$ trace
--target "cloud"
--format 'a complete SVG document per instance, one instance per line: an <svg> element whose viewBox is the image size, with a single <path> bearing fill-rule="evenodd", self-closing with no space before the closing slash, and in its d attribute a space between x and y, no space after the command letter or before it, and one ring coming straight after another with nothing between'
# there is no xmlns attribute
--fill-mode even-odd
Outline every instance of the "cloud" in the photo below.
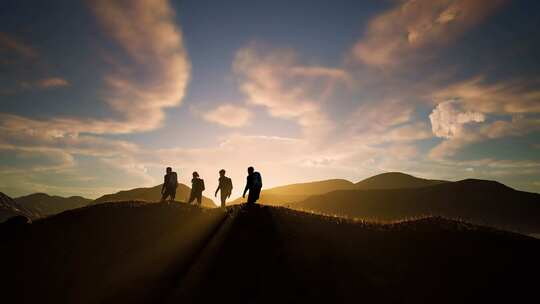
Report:
<svg viewBox="0 0 540 304"><path fill-rule="evenodd" d="M391 142L411 142L429 138L433 136L425 123L417 120L414 116L414 105L395 99L389 99L376 102L367 102L357 107L355 111L351 114L346 122L346 137L355 139L364 144L375 145Z"/></svg>
<svg viewBox="0 0 540 304"><path fill-rule="evenodd" d="M527 113L540 113L540 91L537 84L530 81L510 80L487 84L483 81L484 77L479 76L471 79L448 86L433 93L433 98L435 101L449 99L453 99L460 100L465 108L473 111L477 111L485 113L506 114Z"/></svg>
<svg viewBox="0 0 540 304"><path fill-rule="evenodd" d="M423 121L419 121L400 126L392 129L384 133L380 138L386 142L395 142L412 141L416 141L430 138L433 136L427 124Z"/></svg>
<svg viewBox="0 0 540 304"><path fill-rule="evenodd" d="M26 81L20 83L20 86L24 89L48 89L66 86L69 86L70 84L67 80L59 77L47 77L49 78L44 78L34 82L30 82Z"/></svg>
<svg viewBox="0 0 540 304"><path fill-rule="evenodd" d="M0 128L9 133L11 141L17 135L52 141L68 137L72 140L90 139L78 134L111 134L141 132L151 130L160 127L164 117L164 108L180 105L189 79L190 67L183 45L181 32L174 22L174 13L167 1L108 1L100 0L91 2L91 7L105 30L133 60L133 66L122 66L104 77L108 87L105 100L120 117L107 119L79 118L68 117L39 120L27 118L15 115L1 114ZM51 78L36 82L38 86L47 87L62 85L67 83L59 78Z"/></svg>
<svg viewBox="0 0 540 304"><path fill-rule="evenodd" d="M513 136L520 136L540 130L540 120L537 115L540 111L540 92L535 89L534 83L515 80L505 81L489 84L484 83L483 77L475 77L475 78L454 84L442 89L436 90L432 93L433 101L439 103L430 115L433 132L436 136L447 139L434 148L430 153L430 157L439 158L454 156L463 146L491 139Z"/></svg>
<svg viewBox="0 0 540 304"><path fill-rule="evenodd" d="M120 133L127 129L131 132L151 130L160 126L164 116L163 110L168 107L178 106L183 99L190 75L190 65L184 48L182 35L174 20L174 12L168 1L116 1L98 0L91 3L93 11L105 30L131 57L136 64L133 68L129 67L120 68L105 77L110 90L106 100L117 112L123 114L128 128L121 128Z"/></svg>
<svg viewBox="0 0 540 304"><path fill-rule="evenodd" d="M482 113L469 111L463 111L460 109L459 102L455 100L449 100L438 104L429 116L431 122L433 134L439 137L446 138L450 138L461 135L466 124L477 122L482 122L486 119Z"/></svg>
<svg viewBox="0 0 540 304"><path fill-rule="evenodd" d="M408 122L411 119L414 108L413 106L396 99L391 99L372 102L364 103L357 107L353 114L350 117L348 123L352 132L364 136L377 133L378 134L398 125Z"/></svg>
<svg viewBox="0 0 540 304"><path fill-rule="evenodd" d="M0 32L0 51L5 50L9 52L13 53L26 58L34 58L38 56L38 54L36 50L14 37L3 32Z"/></svg>
<svg viewBox="0 0 540 304"><path fill-rule="evenodd" d="M43 79L42 79L37 82L37 85L41 88L45 89L57 87L68 86L69 82L66 80L62 78L56 77L51 77Z"/></svg>
<svg viewBox="0 0 540 304"><path fill-rule="evenodd" d="M295 53L289 50L265 50L254 43L237 52L233 66L235 73L239 77L241 90L246 95L248 104L265 107L270 115L280 118L294 120L303 130L305 135L314 138L328 133L334 126L323 110L323 103L333 92L336 85L342 84L348 80L348 74L340 69L335 69L318 66L307 66L299 64Z"/></svg>
<svg viewBox="0 0 540 304"><path fill-rule="evenodd" d="M226 105L221 105L214 109L202 114L202 117L207 121L223 125L224 126L233 128L242 127L249 123L253 116L252 112L247 108L230 104L224 104Z"/></svg>
<svg viewBox="0 0 540 304"><path fill-rule="evenodd" d="M17 147L0 144L0 153L4 161L12 161L15 165L10 165L5 163L0 164L0 168L3 174L29 173L34 172L53 172L67 168L72 167L75 163L72 155L60 149L50 148L37 149L33 148Z"/></svg>
<svg viewBox="0 0 540 304"><path fill-rule="evenodd" d="M452 41L468 29L476 25L494 12L507 1L501 0L409 0L400 2L396 7L370 21L368 28L363 38L354 45L352 52L353 57L360 62L373 66L387 66L397 64L413 56L421 49L440 46Z"/></svg>

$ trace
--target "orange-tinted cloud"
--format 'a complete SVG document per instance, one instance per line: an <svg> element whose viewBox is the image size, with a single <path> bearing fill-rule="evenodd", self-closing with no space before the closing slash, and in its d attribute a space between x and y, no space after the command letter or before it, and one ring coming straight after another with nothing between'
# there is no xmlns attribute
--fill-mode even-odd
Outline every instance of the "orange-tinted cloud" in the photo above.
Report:
<svg viewBox="0 0 540 304"><path fill-rule="evenodd" d="M281 118L295 120L304 131L306 135L313 138L326 133L334 127L322 109L323 102L332 93L335 86L348 81L349 77L345 70L316 66L307 66L299 64L294 52L286 50L265 50L253 44L238 51L234 63L234 69L241 82L240 87L246 96L248 104L266 107L270 115Z"/></svg>
<svg viewBox="0 0 540 304"><path fill-rule="evenodd" d="M460 100L465 108L469 110L485 113L507 114L526 113L540 113L540 91L537 85L532 84L528 81L503 81L490 84L485 83L482 77L475 77L475 78L455 84L443 89L437 91L433 93L433 99L437 102L449 99L455 99Z"/></svg>
<svg viewBox="0 0 540 304"><path fill-rule="evenodd" d="M174 12L168 1L147 1L143 0L129 1L116 1L98 0L90 2L92 9L105 30L135 62L136 66L119 69L105 78L110 90L106 100L113 108L123 115L129 131L144 131L159 127L163 119L163 108L178 106L183 99L190 75L190 66L184 46L181 32L174 20Z"/></svg>
<svg viewBox="0 0 540 304"><path fill-rule="evenodd" d="M38 56L37 51L28 45L24 43L18 39L4 32L0 32L0 51L5 50L27 58L34 58Z"/></svg>
<svg viewBox="0 0 540 304"><path fill-rule="evenodd" d="M402 2L395 8L371 20L364 37L354 45L352 52L353 58L368 65L377 66L395 65L412 56L421 49L439 46L452 41L464 32L482 21L494 12L507 1L503 0L408 0Z"/></svg>
<svg viewBox="0 0 540 304"><path fill-rule="evenodd" d="M57 87L68 86L69 84L70 83L66 80L62 78L58 77L52 77L48 78L42 79L37 82L37 86L44 89Z"/></svg>
<svg viewBox="0 0 540 304"><path fill-rule="evenodd" d="M251 111L245 107L238 106L230 104L221 105L214 109L202 114L202 117L207 121L223 125L224 126L234 128L246 126L250 121L252 119L253 115Z"/></svg>
<svg viewBox="0 0 540 304"><path fill-rule="evenodd" d="M12 138L17 134L39 134L39 138L79 138L79 133L102 134L129 133L151 130L160 127L164 117L164 108L180 105L185 93L190 73L190 65L183 45L181 31L175 23L173 10L167 1L147 1L143 0L125 1L109 1L99 0L90 2L93 11L105 30L132 59L135 64L131 66L122 66L105 76L108 89L105 94L106 101L117 115L117 118L105 119L81 118L71 117L42 120L31 119L14 115L1 115L0 128L9 130ZM40 80L37 85L44 88L67 84L59 78Z"/></svg>

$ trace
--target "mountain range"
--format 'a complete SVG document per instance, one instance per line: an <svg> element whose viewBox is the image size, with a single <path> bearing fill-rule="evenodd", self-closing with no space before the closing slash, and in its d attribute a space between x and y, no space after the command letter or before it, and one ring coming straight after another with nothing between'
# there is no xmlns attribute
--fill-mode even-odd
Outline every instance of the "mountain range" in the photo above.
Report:
<svg viewBox="0 0 540 304"><path fill-rule="evenodd" d="M439 216L464 220L474 223L492 226L530 234L540 233L540 194L518 191L494 181L467 179L460 181L439 183L425 187L392 189L346 190L338 190L319 195L312 196L301 202L290 204L290 208L306 210L319 213L358 218L377 221L392 221L425 216Z"/></svg>
<svg viewBox="0 0 540 304"><path fill-rule="evenodd" d="M282 206L324 214L378 221L392 221L425 216L441 216L449 218L462 219L474 223L492 226L528 234L540 234L540 194L518 191L497 182L492 181L469 179L455 182L425 179L398 172L390 172L377 175L355 183L342 179L334 179L305 183L292 184L263 190L259 203L269 205ZM80 197L65 198L38 193L14 199L2 194L2 204L0 210L0 222L14 215L23 215L31 219L47 216L71 209L108 202L131 201L159 202L161 185L148 188L138 188L105 195L93 201ZM180 183L177 190L177 201L186 201L189 195L190 187ZM203 197L203 206L215 207L214 202L209 198ZM239 198L228 204L232 205L242 203L243 199Z"/></svg>
<svg viewBox="0 0 540 304"><path fill-rule="evenodd" d="M354 189L355 184L349 181L342 179L332 179L328 180L304 183L299 183L281 186L262 190L258 202L263 204L272 205L285 205L296 202L302 201L313 195L317 195L326 193L337 190L348 189ZM246 200L240 197L231 202L230 204L238 204L243 202Z"/></svg>
<svg viewBox="0 0 540 304"><path fill-rule="evenodd" d="M54 195L53 196L43 193L36 193L19 197L14 199L19 205L23 206L37 214L38 214L42 217L60 213L67 210L83 207L89 204L93 200L79 196L63 197Z"/></svg>
<svg viewBox="0 0 540 304"><path fill-rule="evenodd" d="M423 179L399 172L389 172L370 177L356 183L351 182L343 179L332 179L312 182L291 184L262 190L260 197L259 202L263 204L283 206L300 202L314 195L319 195L339 190L353 190L386 189L416 188L445 183L449 181ZM231 202L231 204L236 204L244 202L246 200L240 197Z"/></svg>
<svg viewBox="0 0 540 304"><path fill-rule="evenodd" d="M35 219L40 217L40 215L32 210L27 208L5 194L0 191L0 223L12 217L17 216L24 216L30 219Z"/></svg>
<svg viewBox="0 0 540 304"><path fill-rule="evenodd" d="M161 185L147 188L137 188L104 195L94 200L78 196L64 197L42 193L35 193L15 198L12 198L0 191L0 223L12 217L20 215L32 220L57 214L68 210L80 208L86 206L111 202L128 201L136 201L159 202L161 195ZM189 187L183 184L179 184L177 190L176 201L187 201L191 190ZM204 196L202 197L202 205L206 207L215 207L214 201Z"/></svg>

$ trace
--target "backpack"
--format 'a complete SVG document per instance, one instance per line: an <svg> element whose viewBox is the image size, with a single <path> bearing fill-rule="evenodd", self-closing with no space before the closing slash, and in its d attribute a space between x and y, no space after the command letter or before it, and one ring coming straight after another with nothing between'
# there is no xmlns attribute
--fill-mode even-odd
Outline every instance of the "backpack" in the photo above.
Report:
<svg viewBox="0 0 540 304"><path fill-rule="evenodd" d="M167 179L167 183L166 187L171 188L176 188L178 184L178 180L176 172L171 172L168 177Z"/></svg>
<svg viewBox="0 0 540 304"><path fill-rule="evenodd" d="M205 189L204 180L199 178L194 179L196 178L192 179L192 191L196 192L195 193L204 191Z"/></svg>
<svg viewBox="0 0 540 304"><path fill-rule="evenodd" d="M253 186L259 188L263 187L262 186L262 178L259 172L254 172L253 175Z"/></svg>
<svg viewBox="0 0 540 304"><path fill-rule="evenodd" d="M222 191L225 193L231 193L233 187L231 178L225 177L223 183Z"/></svg>

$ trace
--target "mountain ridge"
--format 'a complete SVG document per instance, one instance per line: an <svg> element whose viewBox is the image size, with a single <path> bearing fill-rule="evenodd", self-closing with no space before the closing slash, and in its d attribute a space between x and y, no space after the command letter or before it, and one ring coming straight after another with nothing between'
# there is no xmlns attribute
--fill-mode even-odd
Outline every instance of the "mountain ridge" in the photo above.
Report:
<svg viewBox="0 0 540 304"><path fill-rule="evenodd" d="M79 196L75 196L65 197L38 192L15 198L14 199L17 203L43 216L48 216L72 209L83 207L89 204L93 200Z"/></svg>
<svg viewBox="0 0 540 304"><path fill-rule="evenodd" d="M22 216L26 217L30 219L36 219L40 217L40 214L23 206L18 203L12 198L5 194L0 191L0 223L12 217L17 216Z"/></svg>
<svg viewBox="0 0 540 304"><path fill-rule="evenodd" d="M263 189L259 199L259 203L279 206L280 205L284 205L295 202L301 201L312 195L320 194L339 189L349 189L354 187L353 183L344 179L329 179L323 180L309 182L288 184L267 189ZM239 197L229 203L232 204L238 204L244 201L243 197Z"/></svg>
<svg viewBox="0 0 540 304"><path fill-rule="evenodd" d="M466 179L462 181L442 183L426 187L414 188L389 189L349 190L339 190L317 196L313 196L301 202L290 205L291 208L341 216L374 220L390 221L399 219L429 215L463 219L479 224L483 224L532 234L540 232L540 222L536 219L540 218L540 194L515 190L499 182L475 179Z"/></svg>
<svg viewBox="0 0 540 304"><path fill-rule="evenodd" d="M415 176L400 172L386 172L365 179L354 184L356 189L361 189L365 190L370 189L388 189L415 188L429 186L449 182L442 180L433 180L416 177Z"/></svg>
<svg viewBox="0 0 540 304"><path fill-rule="evenodd" d="M449 182L448 181L424 179L400 172L388 172L375 175L355 183L344 179L331 179L309 182L289 184L262 190L259 203L280 206L296 203L306 199L311 196L327 193L338 190L369 189L416 188ZM232 201L231 204L239 204L245 200L240 197ZM290 193L295 191L295 194Z"/></svg>

